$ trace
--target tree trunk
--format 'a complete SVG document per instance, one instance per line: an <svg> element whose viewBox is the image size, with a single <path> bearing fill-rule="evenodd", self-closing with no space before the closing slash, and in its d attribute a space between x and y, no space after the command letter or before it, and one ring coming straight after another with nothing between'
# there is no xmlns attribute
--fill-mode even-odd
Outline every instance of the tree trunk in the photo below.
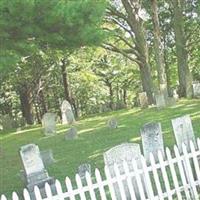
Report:
<svg viewBox="0 0 200 200"><path fill-rule="evenodd" d="M127 98L127 90L125 89L123 89L123 101L125 108L127 105L127 100L126 102Z"/></svg>
<svg viewBox="0 0 200 200"><path fill-rule="evenodd" d="M160 28L158 15L157 0L151 0L152 14L153 21L154 27L154 42L155 58L157 67L158 79L159 87L160 91L165 95L166 98L168 96L167 87L167 81L165 68L164 61L163 46L161 40Z"/></svg>
<svg viewBox="0 0 200 200"><path fill-rule="evenodd" d="M71 104L71 101L69 89L68 76L66 68L66 61L67 60L63 59L60 61L62 62L61 69L63 82L64 90L65 99Z"/></svg>
<svg viewBox="0 0 200 200"><path fill-rule="evenodd" d="M19 91L21 106L21 108L23 116L26 120L27 124L32 125L34 123L33 116L33 108L31 96L31 93L26 86L23 86Z"/></svg>
<svg viewBox="0 0 200 200"><path fill-rule="evenodd" d="M110 82L108 85L109 91L109 95L110 101L109 106L110 104L110 109L113 110L114 109L113 100L113 90L112 85Z"/></svg>
<svg viewBox="0 0 200 200"><path fill-rule="evenodd" d="M174 24L175 40L176 50L178 67L179 87L179 95L182 97L192 97L192 78L188 65L188 54L186 48L186 41L184 29L184 23L182 6L180 0L173 0L172 3L173 3L174 15Z"/></svg>

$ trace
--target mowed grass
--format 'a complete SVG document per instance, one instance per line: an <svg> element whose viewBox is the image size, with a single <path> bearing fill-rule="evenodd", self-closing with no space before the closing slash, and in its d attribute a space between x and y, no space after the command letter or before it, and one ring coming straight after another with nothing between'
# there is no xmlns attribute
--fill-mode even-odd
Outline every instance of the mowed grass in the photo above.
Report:
<svg viewBox="0 0 200 200"><path fill-rule="evenodd" d="M103 158L103 153L114 146L126 142L133 142L141 144L140 129L145 123L152 122L161 122L163 133L165 146L172 148L175 143L175 140L171 124L171 119L188 114L191 116L194 130L196 137L200 137L200 100L181 100L176 106L172 106L161 110L154 108L145 109L143 110L139 108L119 110L119 111L101 114L97 116L93 116L77 121L75 125L78 130L78 139L66 141L64 136L69 126L59 125L57 127L57 135L50 137L45 137L40 126L28 127L20 132L1 132L0 135L1 142L0 149L0 194L5 194L10 196L12 191L22 192L24 185L19 175L19 171L23 168L19 154L19 150L21 146L31 143L37 144L41 150L52 149L56 162L47 168L49 175L54 177L64 183L65 177L68 176L74 180L74 176L77 171L78 166L83 163L90 163L93 170L96 168L102 169L104 165ZM112 117L116 117L120 126L116 129L109 129L107 126L107 121Z"/></svg>

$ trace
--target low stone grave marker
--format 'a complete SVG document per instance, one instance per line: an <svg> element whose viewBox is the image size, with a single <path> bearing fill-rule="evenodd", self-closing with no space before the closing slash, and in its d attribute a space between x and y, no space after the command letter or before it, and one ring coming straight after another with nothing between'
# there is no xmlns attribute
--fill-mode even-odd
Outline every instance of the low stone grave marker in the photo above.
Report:
<svg viewBox="0 0 200 200"><path fill-rule="evenodd" d="M45 113L43 116L42 123L44 130L44 134L47 136L51 136L56 134L56 114L54 113Z"/></svg>
<svg viewBox="0 0 200 200"><path fill-rule="evenodd" d="M72 140L78 138L77 131L78 130L74 127L71 127L67 132L65 136L65 140Z"/></svg>
<svg viewBox="0 0 200 200"><path fill-rule="evenodd" d="M125 172L123 166L123 161L126 161L128 164L129 170L131 171L135 170L133 168L132 161L133 159L136 164L139 170L142 167L141 162L141 153L139 144L133 143L125 143L116 146L104 153L104 162L105 164L108 168L110 172L111 177L113 177L116 175L114 169L114 163L116 163L119 169L120 174L124 174ZM134 190L136 194L136 197L140 197L138 188L135 177L132 179L133 187L134 185ZM123 183L125 190L126 197L127 199L131 199L130 194L126 180L124 180ZM117 200L121 200L121 196L119 191L119 187L117 183L114 184L115 194L116 194ZM144 181L142 177L141 176L143 184L144 186Z"/></svg>
<svg viewBox="0 0 200 200"><path fill-rule="evenodd" d="M87 171L90 175L91 173L91 165L87 163L83 163L85 164L81 164L78 168L78 173L81 179L84 184L86 183L86 173Z"/></svg>
<svg viewBox="0 0 200 200"><path fill-rule="evenodd" d="M152 153L154 155L155 161L158 161L158 150L160 150L164 157L164 147L162 133L161 124L159 123L147 123L142 127L140 133L141 131L142 143L144 156L149 164L150 160L150 153Z"/></svg>
<svg viewBox="0 0 200 200"><path fill-rule="evenodd" d="M196 98L200 98L200 83L193 83L193 96Z"/></svg>
<svg viewBox="0 0 200 200"><path fill-rule="evenodd" d="M116 129L118 127L118 123L116 119L114 118L112 118L108 120L108 124L107 122L109 128L112 129Z"/></svg>
<svg viewBox="0 0 200 200"><path fill-rule="evenodd" d="M34 199L35 198L34 193L34 187L36 184L39 188L42 196L45 197L45 191L44 186L45 188L45 183L48 182L49 183L53 193L55 193L55 187L54 182L55 182L53 178L49 176L47 171L44 166L40 153L38 146L34 144L27 144L29 145L22 146L20 150L20 154L24 168L24 174L26 182L26 186L28 190L30 193L32 199Z"/></svg>
<svg viewBox="0 0 200 200"><path fill-rule="evenodd" d="M40 154L45 167L46 167L56 162L55 161L55 160L53 156L53 151L50 149L42 151L41 150Z"/></svg>
<svg viewBox="0 0 200 200"><path fill-rule="evenodd" d="M67 100L64 100L62 103L61 107L62 119L62 124L71 124L75 122L75 120L72 108L70 104Z"/></svg>
<svg viewBox="0 0 200 200"><path fill-rule="evenodd" d="M149 104L148 102L148 98L146 92L142 92L140 93L139 94L139 101L141 108L147 108Z"/></svg>
<svg viewBox="0 0 200 200"><path fill-rule="evenodd" d="M166 104L164 94L160 93L156 94L155 93L156 106L158 109L163 108L167 105Z"/></svg>
<svg viewBox="0 0 200 200"><path fill-rule="evenodd" d="M17 126L16 122L14 120L11 116L7 115L3 115L1 121L3 129L4 130L9 130L13 128L16 128Z"/></svg>
<svg viewBox="0 0 200 200"><path fill-rule="evenodd" d="M187 115L173 119L172 120L172 124L175 137L176 141L178 147L180 152L182 153L182 143L183 143L187 146L187 150L190 151L189 143L190 141L191 140L194 144L196 147L196 142L195 138L192 124L191 119L189 115Z"/></svg>

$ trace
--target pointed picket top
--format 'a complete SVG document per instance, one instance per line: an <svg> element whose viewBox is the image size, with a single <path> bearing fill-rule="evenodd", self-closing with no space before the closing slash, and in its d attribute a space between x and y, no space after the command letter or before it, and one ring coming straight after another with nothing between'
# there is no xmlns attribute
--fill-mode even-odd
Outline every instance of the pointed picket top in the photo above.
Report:
<svg viewBox="0 0 200 200"><path fill-rule="evenodd" d="M45 188L47 199L52 199L53 195L52 194L51 188L48 182L45 183Z"/></svg>
<svg viewBox="0 0 200 200"><path fill-rule="evenodd" d="M63 195L62 187L60 181L59 182L56 178L55 183L56 190L58 195L61 196Z"/></svg>
<svg viewBox="0 0 200 200"><path fill-rule="evenodd" d="M1 200L7 200L6 196L5 195L1 195Z"/></svg>
<svg viewBox="0 0 200 200"><path fill-rule="evenodd" d="M25 200L31 200L30 195L27 189L25 188L23 191L23 195Z"/></svg>
<svg viewBox="0 0 200 200"><path fill-rule="evenodd" d="M19 198L16 192L13 192L12 195L12 200L19 200Z"/></svg>
<svg viewBox="0 0 200 200"><path fill-rule="evenodd" d="M73 189L71 181L68 176L67 178L66 176L65 181L66 186L67 190L67 193L70 198L70 200L75 200L74 193L73 194Z"/></svg>
<svg viewBox="0 0 200 200"><path fill-rule="evenodd" d="M99 186L99 190L101 197L102 200L106 200L106 198L107 200L106 195L103 184L102 183L102 179L99 169L96 168L95 171L95 175L97 183Z"/></svg>
<svg viewBox="0 0 200 200"><path fill-rule="evenodd" d="M96 196L93 188L93 185L90 173L87 171L86 171L85 175L87 184L89 188L89 192L92 200L96 200Z"/></svg>
<svg viewBox="0 0 200 200"><path fill-rule="evenodd" d="M35 196L37 200L42 200L42 197L39 189L38 186L35 186L34 189Z"/></svg>

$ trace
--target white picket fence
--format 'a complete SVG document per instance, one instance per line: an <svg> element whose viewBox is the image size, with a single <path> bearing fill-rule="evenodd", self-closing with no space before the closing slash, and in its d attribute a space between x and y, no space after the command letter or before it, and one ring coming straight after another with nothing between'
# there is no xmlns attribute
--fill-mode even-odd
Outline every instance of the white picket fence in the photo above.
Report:
<svg viewBox="0 0 200 200"><path fill-rule="evenodd" d="M89 173L86 173L86 181L84 184L79 175L76 175L76 186L73 186L71 181L67 176L65 183L65 192L57 179L55 182L55 186L57 191L57 195L53 195L50 186L46 183L45 187L46 193L46 197L42 197L39 189L35 186L35 196L36 200L75 200L79 199L84 200L106 200L110 199L117 200L119 199L126 200L127 198L126 194L127 188L124 187L124 181L128 187L129 193L131 199L151 200L180 199L188 199L196 200L200 199L200 168L199 164L200 150L200 140L197 138L197 148L191 141L190 144L191 152L187 152L187 147L183 144L183 154L180 155L178 148L174 146L174 156L168 148L166 148L165 157L163 157L161 152L158 152L158 162L155 162L153 155L150 156L150 164L147 164L143 156L141 159L142 161L142 168L138 169L135 161L132 161L134 171L130 171L127 163L123 162L125 174L120 174L117 164L114 166L116 174L116 177L110 177L109 169L105 166L104 170L105 174L101 174L97 168L95 171L95 176L91 177ZM28 200L32 200L29 193L26 188L23 192L23 197L18 197L17 193L13 192L12 196L12 200L17 200L21 199ZM117 182L119 191L117 193L121 195L121 198L116 196L116 184ZM134 191L135 186L133 186L133 179L136 181L138 190ZM7 200L6 196L2 195L0 200ZM138 191L139 193L140 197L138 197Z"/></svg>

